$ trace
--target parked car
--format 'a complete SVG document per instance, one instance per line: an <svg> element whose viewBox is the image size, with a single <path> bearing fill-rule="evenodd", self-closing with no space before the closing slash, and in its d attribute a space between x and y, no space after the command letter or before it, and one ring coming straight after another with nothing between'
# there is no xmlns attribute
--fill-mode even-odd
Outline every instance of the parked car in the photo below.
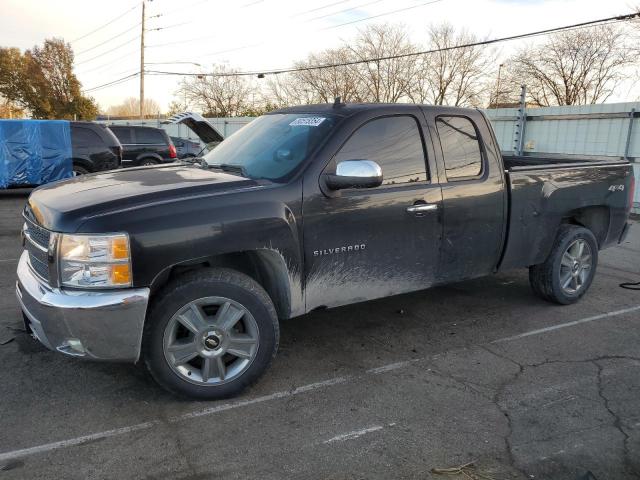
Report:
<svg viewBox="0 0 640 480"><path fill-rule="evenodd" d="M183 124L199 137L205 148L201 148L198 144L198 151L191 157L200 156L213 150L219 143L223 141L223 136L211 123L199 114L192 112L183 112L174 115L162 123L168 124Z"/></svg>
<svg viewBox="0 0 640 480"><path fill-rule="evenodd" d="M502 157L488 120L478 110L435 106L380 104L347 105L341 104L286 108L257 118L203 157L206 164L176 164L142 170L116 170L81 181L74 179L45 186L33 192L24 213L26 248L18 264L17 296L31 332L47 347L74 356L99 360L143 362L157 382L168 390L197 398L220 398L236 394L263 374L277 351L280 319L298 316L319 308L334 307L474 278L517 267L528 268L532 290L543 299L564 305L576 302L588 291L596 271L599 250L621 243L627 232L634 182L631 164L623 160L564 158Z"/></svg>
<svg viewBox="0 0 640 480"><path fill-rule="evenodd" d="M170 162L174 162L177 158L177 151L171 140L165 130L158 128L143 126L129 126L111 125L109 128L119 140L123 147L123 156L122 163L123 167L153 165Z"/></svg>
<svg viewBox="0 0 640 480"><path fill-rule="evenodd" d="M188 139L179 137L175 137L171 136L170 138L172 142L176 148L177 153L177 157L180 159L192 157L196 157L202 150L201 143Z"/></svg>
<svg viewBox="0 0 640 480"><path fill-rule="evenodd" d="M205 145L214 146L222 142L224 138L222 135L212 124L199 114L192 112L183 112L174 115L162 123L168 124L183 124L196 134Z"/></svg>
<svg viewBox="0 0 640 480"><path fill-rule="evenodd" d="M74 121L70 124L71 130L73 175L78 175L120 168L123 157L123 149L119 141L109 128L98 123Z"/></svg>
<svg viewBox="0 0 640 480"><path fill-rule="evenodd" d="M122 149L119 142L110 130L101 125L89 122L71 122L63 120L8 120L0 119L0 188L25 187L32 187L82 174L119 168L122 156Z"/></svg>

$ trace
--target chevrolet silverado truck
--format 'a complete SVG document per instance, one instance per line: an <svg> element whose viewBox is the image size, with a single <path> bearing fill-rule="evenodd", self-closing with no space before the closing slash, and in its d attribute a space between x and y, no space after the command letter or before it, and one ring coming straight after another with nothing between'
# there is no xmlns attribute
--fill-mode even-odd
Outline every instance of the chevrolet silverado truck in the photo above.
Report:
<svg viewBox="0 0 640 480"><path fill-rule="evenodd" d="M544 299L566 305L575 302L588 291L596 271L599 250L621 243L627 231L634 181L628 161L566 158L503 157L487 118L478 110L414 105L337 103L286 108L257 118L194 163L141 167L87 175L43 186L33 191L24 210L24 251L18 265L17 296L28 328L44 346L71 356L110 361L143 362L155 380L169 391L203 400L236 395L265 372L277 351L280 319L299 316L316 309L350 304L483 276L515 267L528 268L532 291Z"/></svg>

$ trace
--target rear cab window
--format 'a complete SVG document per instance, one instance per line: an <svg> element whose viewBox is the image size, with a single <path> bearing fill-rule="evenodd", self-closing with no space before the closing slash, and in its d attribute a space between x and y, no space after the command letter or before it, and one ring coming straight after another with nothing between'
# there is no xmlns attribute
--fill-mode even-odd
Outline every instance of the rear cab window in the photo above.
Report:
<svg viewBox="0 0 640 480"><path fill-rule="evenodd" d="M482 149L477 129L469 118L460 116L439 116L436 120L436 126L441 145L447 179L451 181L472 179L480 176L483 171L483 160Z"/></svg>
<svg viewBox="0 0 640 480"><path fill-rule="evenodd" d="M370 160L375 162L381 167L383 175L383 185L394 185L428 181L428 174L426 168L426 157L418 123L414 117L407 115L397 115L372 119L357 129L342 147L335 157L336 166L340 161L353 160Z"/></svg>

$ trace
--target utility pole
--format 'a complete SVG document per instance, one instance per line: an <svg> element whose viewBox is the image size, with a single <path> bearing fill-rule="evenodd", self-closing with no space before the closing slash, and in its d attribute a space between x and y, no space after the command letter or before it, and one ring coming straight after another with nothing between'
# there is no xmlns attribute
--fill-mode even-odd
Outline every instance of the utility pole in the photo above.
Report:
<svg viewBox="0 0 640 480"><path fill-rule="evenodd" d="M494 108L498 108L499 101L500 87L501 75L501 71L504 65L504 63L500 63L497 78L496 94L494 100Z"/></svg>
<svg viewBox="0 0 640 480"><path fill-rule="evenodd" d="M140 61L140 80L139 111L140 119L143 120L144 118L144 62L145 40L144 42L145 34L145 0L142 0L142 9L141 32Z"/></svg>

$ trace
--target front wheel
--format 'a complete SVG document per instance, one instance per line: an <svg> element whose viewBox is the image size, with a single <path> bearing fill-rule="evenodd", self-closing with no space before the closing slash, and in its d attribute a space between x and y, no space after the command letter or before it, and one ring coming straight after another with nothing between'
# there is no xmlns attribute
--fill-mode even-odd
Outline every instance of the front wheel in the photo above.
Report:
<svg viewBox="0 0 640 480"><path fill-rule="evenodd" d="M199 399L217 399L236 395L260 377L270 364L276 352L279 338L278 320L272 301L262 287L250 277L231 269L204 269L185 274L159 292L156 302L152 305L143 336L143 355L146 366L155 380L166 389L175 393Z"/></svg>
<svg viewBox="0 0 640 480"><path fill-rule="evenodd" d="M598 259L598 246L596 238L590 230L576 225L563 225L560 229L551 252L544 263L529 267L529 274L530 283L535 293L546 300L565 305L577 302L588 290L593 280L596 270Z"/></svg>

